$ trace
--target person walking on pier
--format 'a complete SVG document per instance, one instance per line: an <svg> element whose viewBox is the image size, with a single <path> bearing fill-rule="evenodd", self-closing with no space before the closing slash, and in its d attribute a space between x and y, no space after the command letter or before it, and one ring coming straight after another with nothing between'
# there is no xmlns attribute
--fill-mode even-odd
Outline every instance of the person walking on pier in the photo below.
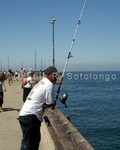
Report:
<svg viewBox="0 0 120 150"><path fill-rule="evenodd" d="M17 69L14 73L14 80L17 81L18 81L18 73Z"/></svg>
<svg viewBox="0 0 120 150"><path fill-rule="evenodd" d="M38 150L39 148L39 144L41 139L40 128L42 120L43 113L45 108L50 107L52 107L54 103L54 85L57 80L58 74L58 72L56 68L52 66L51 66L44 70L44 74L45 74L41 81L38 82L33 88L30 92L20 112L18 120L19 120L20 126L22 130L23 136L21 143L21 149L19 150Z"/></svg>
<svg viewBox="0 0 120 150"><path fill-rule="evenodd" d="M8 83L11 87L11 83L13 83L12 78L12 70L10 68L9 71L8 70L7 75Z"/></svg>
<svg viewBox="0 0 120 150"><path fill-rule="evenodd" d="M2 109L2 108L4 96L4 92L6 92L6 87L4 81L4 75L3 77L2 72L0 72L0 112L4 111Z"/></svg>
<svg viewBox="0 0 120 150"><path fill-rule="evenodd" d="M31 72L28 72L26 77L26 81L25 85L22 85L23 91L23 102L25 102L27 97L30 92L32 88L33 84L37 83L32 80L33 72L29 71ZM24 80L24 79L25 78L21 79Z"/></svg>

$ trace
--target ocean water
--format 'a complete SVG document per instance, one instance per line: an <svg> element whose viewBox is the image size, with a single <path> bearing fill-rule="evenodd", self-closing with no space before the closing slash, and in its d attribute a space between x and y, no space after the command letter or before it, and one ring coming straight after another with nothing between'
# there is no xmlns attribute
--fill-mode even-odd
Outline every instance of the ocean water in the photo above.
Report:
<svg viewBox="0 0 120 150"><path fill-rule="evenodd" d="M94 148L94 149L99 150L120 150L120 72L118 71L111 71L105 72L66 72L64 78L59 95L60 99L61 98L63 93L66 92L70 95L69 96L66 102L68 108L64 108L66 107L58 100L56 106L65 114L69 115L72 123L78 130ZM58 85L55 85L55 91L58 87Z"/></svg>

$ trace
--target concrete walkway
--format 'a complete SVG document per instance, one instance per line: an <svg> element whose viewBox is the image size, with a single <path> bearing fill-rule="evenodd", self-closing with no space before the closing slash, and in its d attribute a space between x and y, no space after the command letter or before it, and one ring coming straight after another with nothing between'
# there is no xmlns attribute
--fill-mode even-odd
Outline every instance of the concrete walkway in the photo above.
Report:
<svg viewBox="0 0 120 150"><path fill-rule="evenodd" d="M21 108L23 104L22 97L22 92L23 92L21 88L21 82L19 81L15 81L10 87L7 82L6 80L5 82L7 89L7 90L4 94L4 100L3 109L4 111L0 113L0 150L18 150L20 149L20 145L22 137L22 133L20 128L19 123L17 119L19 115L19 111ZM39 150L50 150L49 144L48 143L47 138L42 125L41 130L42 138Z"/></svg>

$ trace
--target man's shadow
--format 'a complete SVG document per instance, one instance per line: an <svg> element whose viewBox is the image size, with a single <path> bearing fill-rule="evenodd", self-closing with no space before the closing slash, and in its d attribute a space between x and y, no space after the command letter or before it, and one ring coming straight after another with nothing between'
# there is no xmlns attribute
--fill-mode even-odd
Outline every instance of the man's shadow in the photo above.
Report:
<svg viewBox="0 0 120 150"><path fill-rule="evenodd" d="M10 111L15 111L19 112L20 110L21 109L9 108L3 108L1 109L5 112Z"/></svg>

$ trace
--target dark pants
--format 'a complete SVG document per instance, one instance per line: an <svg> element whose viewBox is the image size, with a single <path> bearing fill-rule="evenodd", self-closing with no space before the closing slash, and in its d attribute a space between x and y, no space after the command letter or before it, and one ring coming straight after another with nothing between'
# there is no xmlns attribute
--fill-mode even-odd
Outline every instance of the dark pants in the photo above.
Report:
<svg viewBox="0 0 120 150"><path fill-rule="evenodd" d="M3 104L3 96L4 96L3 92L0 92L0 106L4 105Z"/></svg>
<svg viewBox="0 0 120 150"><path fill-rule="evenodd" d="M31 90L31 88L27 88L23 87L23 101L25 102L27 97Z"/></svg>
<svg viewBox="0 0 120 150"><path fill-rule="evenodd" d="M37 118L35 115L28 115L26 116L21 116L18 118L21 128L23 134L23 138L21 142L21 146L20 150L37 150L39 149L39 145L41 138L40 129L41 123Z"/></svg>

